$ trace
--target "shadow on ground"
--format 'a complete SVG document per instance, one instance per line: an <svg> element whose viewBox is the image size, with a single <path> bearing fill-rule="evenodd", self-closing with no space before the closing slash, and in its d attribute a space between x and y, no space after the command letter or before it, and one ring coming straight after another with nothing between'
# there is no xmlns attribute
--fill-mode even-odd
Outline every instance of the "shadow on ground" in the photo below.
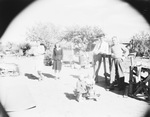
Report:
<svg viewBox="0 0 150 117"><path fill-rule="evenodd" d="M64 93L66 97L70 100L76 100L76 96L75 98L74 94L70 93Z"/></svg>
<svg viewBox="0 0 150 117"><path fill-rule="evenodd" d="M96 82L96 85L101 87L108 91L110 90L107 89L108 87L105 81L105 78L101 76L98 76L98 80L99 79L97 84ZM124 95L124 90L122 90L120 91L117 86L116 88L115 86L114 90L109 91L117 94L120 95L124 96L122 95Z"/></svg>
<svg viewBox="0 0 150 117"><path fill-rule="evenodd" d="M25 76L26 76L30 79L34 80L38 80L39 78L32 74L26 73L25 72Z"/></svg>
<svg viewBox="0 0 150 117"><path fill-rule="evenodd" d="M51 74L46 73L42 73L45 77L50 78L55 78L55 76Z"/></svg>
<svg viewBox="0 0 150 117"><path fill-rule="evenodd" d="M38 80L40 79L36 76L32 74L26 73L25 72L25 76L29 78L27 79ZM55 78L55 76L51 74L43 73L42 72L43 76L44 76L48 78Z"/></svg>

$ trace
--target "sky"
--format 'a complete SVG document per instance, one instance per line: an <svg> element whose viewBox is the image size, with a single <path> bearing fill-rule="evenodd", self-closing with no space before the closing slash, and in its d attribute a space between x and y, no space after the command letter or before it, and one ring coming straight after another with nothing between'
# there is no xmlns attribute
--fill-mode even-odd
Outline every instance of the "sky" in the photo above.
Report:
<svg viewBox="0 0 150 117"><path fill-rule="evenodd" d="M78 25L79 26L99 26L104 32L108 38L110 40L112 36L116 36L119 38L120 42L129 42L133 35L142 31L149 32L150 30L149 24L147 22L138 12L127 3L119 0L38 0L36 1L31 4L18 15L12 21L1 38L3 43L5 43L9 41L19 43L24 41L25 39L25 34L28 28L32 27L33 26L38 23L50 23L55 25L59 27L70 27Z"/></svg>

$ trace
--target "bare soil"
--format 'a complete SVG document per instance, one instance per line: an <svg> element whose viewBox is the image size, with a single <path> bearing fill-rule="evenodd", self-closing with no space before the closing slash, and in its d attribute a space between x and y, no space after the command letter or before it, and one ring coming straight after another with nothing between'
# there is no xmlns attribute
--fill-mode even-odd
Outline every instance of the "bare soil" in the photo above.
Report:
<svg viewBox="0 0 150 117"><path fill-rule="evenodd" d="M12 57L8 57L4 59L4 60L10 63L16 63L19 65L22 75L24 75L23 80L24 78L26 82L37 105L39 111L42 117L142 117L143 115L146 111L149 106L148 102L138 100L130 97L123 97L123 93L119 91L106 91L105 88L105 82L103 77L99 77L99 82L96 86L96 90L100 93L100 97L98 101L89 100L85 100L81 102L77 102L73 92L76 86L77 77L78 77L80 71L76 69L71 68L67 63L63 65L62 71L61 73L61 77L59 80L55 80L54 77L54 72L51 66L44 66L43 69L43 73L45 77L43 81L38 81L36 75L34 58L32 57L28 58L24 57L18 58ZM98 74L102 74L103 70L102 68Z"/></svg>

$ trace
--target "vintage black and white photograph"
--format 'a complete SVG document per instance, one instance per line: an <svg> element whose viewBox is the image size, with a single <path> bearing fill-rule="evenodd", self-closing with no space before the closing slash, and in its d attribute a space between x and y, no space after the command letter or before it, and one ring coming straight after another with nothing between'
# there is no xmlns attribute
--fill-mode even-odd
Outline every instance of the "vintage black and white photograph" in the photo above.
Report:
<svg viewBox="0 0 150 117"><path fill-rule="evenodd" d="M0 117L150 117L150 0L0 0Z"/></svg>

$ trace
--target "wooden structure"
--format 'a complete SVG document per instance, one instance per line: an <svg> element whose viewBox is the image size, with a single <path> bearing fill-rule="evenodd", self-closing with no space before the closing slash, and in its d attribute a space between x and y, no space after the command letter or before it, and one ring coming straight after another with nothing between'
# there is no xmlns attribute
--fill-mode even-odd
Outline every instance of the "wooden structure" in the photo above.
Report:
<svg viewBox="0 0 150 117"><path fill-rule="evenodd" d="M141 65L138 65L134 66L130 66L130 73L129 86L129 90L128 95L132 97L142 99L144 98L144 100L149 100L150 102L150 67ZM142 76L142 73L147 73L147 75L146 76Z"/></svg>
<svg viewBox="0 0 150 117"><path fill-rule="evenodd" d="M106 85L109 85L109 78L107 78L111 76L110 75L107 71L106 64L106 59L108 59L109 65L109 71L110 69L109 73L111 70L111 55L106 54L102 54L102 58L104 67L104 73L105 81Z"/></svg>
<svg viewBox="0 0 150 117"><path fill-rule="evenodd" d="M146 66L141 64L139 65L136 64L134 60L135 59L135 55L134 53L129 56L131 65L129 67L129 77L128 81L125 85L124 95L128 95L128 96L141 99L148 100L150 101L150 66ZM111 55L102 54L102 58L104 67L104 73L106 85L107 87L109 84L110 74L109 74L106 67L107 67L106 64L106 59L108 59L109 65L109 70L110 70L109 72L111 71L111 67L112 63L111 64L112 60L111 62L112 58ZM142 75L145 74L147 75Z"/></svg>
<svg viewBox="0 0 150 117"><path fill-rule="evenodd" d="M129 68L129 74L130 72L129 81L128 92L128 96L134 97L135 98L142 99L150 101L150 66L144 65L142 63L138 65L137 62L136 64L134 60L135 56L136 55L131 55L130 58L131 66Z"/></svg>

